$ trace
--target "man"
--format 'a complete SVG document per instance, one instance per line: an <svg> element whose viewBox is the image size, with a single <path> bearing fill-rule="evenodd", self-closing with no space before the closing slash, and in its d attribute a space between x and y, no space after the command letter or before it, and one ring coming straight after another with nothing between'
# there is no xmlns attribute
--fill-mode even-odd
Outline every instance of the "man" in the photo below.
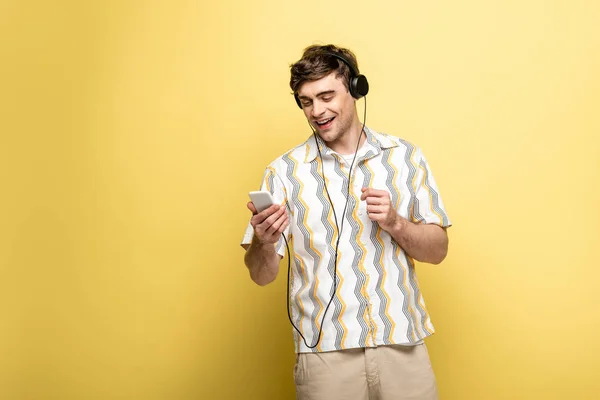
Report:
<svg viewBox="0 0 600 400"><path fill-rule="evenodd" d="M430 169L421 150L405 140L377 132L360 122L356 108L356 100L368 92L367 78L359 74L356 58L351 51L331 45L307 47L300 60L291 66L290 86L314 133L307 141L279 157L266 168L261 189L271 191L276 204L258 214L251 201L247 206L253 214L242 244L246 248L245 261L253 281L260 285L266 285L275 279L288 242L293 245L289 300L297 354L294 376L298 400L363 400L438 399L435 378L423 340L434 332L415 274L414 260L438 265L445 257L448 245L446 229L450 224Z"/></svg>

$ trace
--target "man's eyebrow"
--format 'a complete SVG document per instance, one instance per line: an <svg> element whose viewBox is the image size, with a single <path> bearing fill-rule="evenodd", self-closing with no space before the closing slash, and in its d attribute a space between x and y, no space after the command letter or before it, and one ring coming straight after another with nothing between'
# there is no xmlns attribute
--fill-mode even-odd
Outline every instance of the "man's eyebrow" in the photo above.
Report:
<svg viewBox="0 0 600 400"><path fill-rule="evenodd" d="M321 97L326 95L335 93L335 90L326 90L328 91L324 91L317 94L317 97Z"/></svg>
<svg viewBox="0 0 600 400"><path fill-rule="evenodd" d="M316 97L321 97L327 95L336 93L335 92L335 90L327 90L325 91L324 91L317 93ZM310 100L310 98L306 96L303 95L299 95L298 98L302 100Z"/></svg>

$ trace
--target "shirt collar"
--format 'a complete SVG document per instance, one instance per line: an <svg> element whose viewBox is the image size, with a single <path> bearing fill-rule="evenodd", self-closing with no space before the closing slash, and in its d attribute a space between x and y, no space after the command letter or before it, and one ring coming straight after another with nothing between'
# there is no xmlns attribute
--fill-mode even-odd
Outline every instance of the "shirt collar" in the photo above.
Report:
<svg viewBox="0 0 600 400"><path fill-rule="evenodd" d="M367 139L359 150L359 156L366 154L371 150L371 157L379 154L382 150L398 146L398 143L388 136L372 130L365 126L364 129ZM317 146L318 146L323 156L331 154L333 152L317 134L311 135L305 143L306 154L304 162L309 163L316 159L319 153Z"/></svg>

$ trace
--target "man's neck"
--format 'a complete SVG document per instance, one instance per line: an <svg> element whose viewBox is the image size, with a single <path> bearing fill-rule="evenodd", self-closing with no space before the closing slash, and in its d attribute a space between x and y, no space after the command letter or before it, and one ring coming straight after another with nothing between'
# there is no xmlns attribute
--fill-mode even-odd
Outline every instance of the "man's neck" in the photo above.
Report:
<svg viewBox="0 0 600 400"><path fill-rule="evenodd" d="M337 153L344 155L345 154L352 154L356 152L363 144L366 139L366 135L361 135L363 126L357 118L346 134L336 143L332 146L329 147ZM360 137L360 143L357 144Z"/></svg>

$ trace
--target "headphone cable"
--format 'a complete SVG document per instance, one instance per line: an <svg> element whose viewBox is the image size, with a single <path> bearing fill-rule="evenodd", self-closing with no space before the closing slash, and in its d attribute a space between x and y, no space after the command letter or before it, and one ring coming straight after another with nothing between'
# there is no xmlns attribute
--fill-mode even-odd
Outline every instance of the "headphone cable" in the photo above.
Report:
<svg viewBox="0 0 600 400"><path fill-rule="evenodd" d="M284 233L281 233L286 245L288 258L287 295L287 308L288 318L291 324L301 337L308 348L313 348L317 347L321 339L324 320L328 310L335 296L337 289L337 271L338 249L349 199L350 195L350 189L352 182L352 173L354 164L360 144L361 137L365 133L364 130L366 122L366 116L367 104L365 95L364 100L364 111L363 124L360 132L352 162L349 171L347 191L346 201L342 215L341 225L338 225L337 215L327 187L324 172L324 164L316 132L310 124L316 143L321 163L321 175L323 179L324 187L332 209L335 223L338 234L335 250L333 282L333 287L331 297L323 314L316 343L313 346L308 344L305 337L296 326L292 320L290 309L290 287L291 261L289 245Z"/></svg>

